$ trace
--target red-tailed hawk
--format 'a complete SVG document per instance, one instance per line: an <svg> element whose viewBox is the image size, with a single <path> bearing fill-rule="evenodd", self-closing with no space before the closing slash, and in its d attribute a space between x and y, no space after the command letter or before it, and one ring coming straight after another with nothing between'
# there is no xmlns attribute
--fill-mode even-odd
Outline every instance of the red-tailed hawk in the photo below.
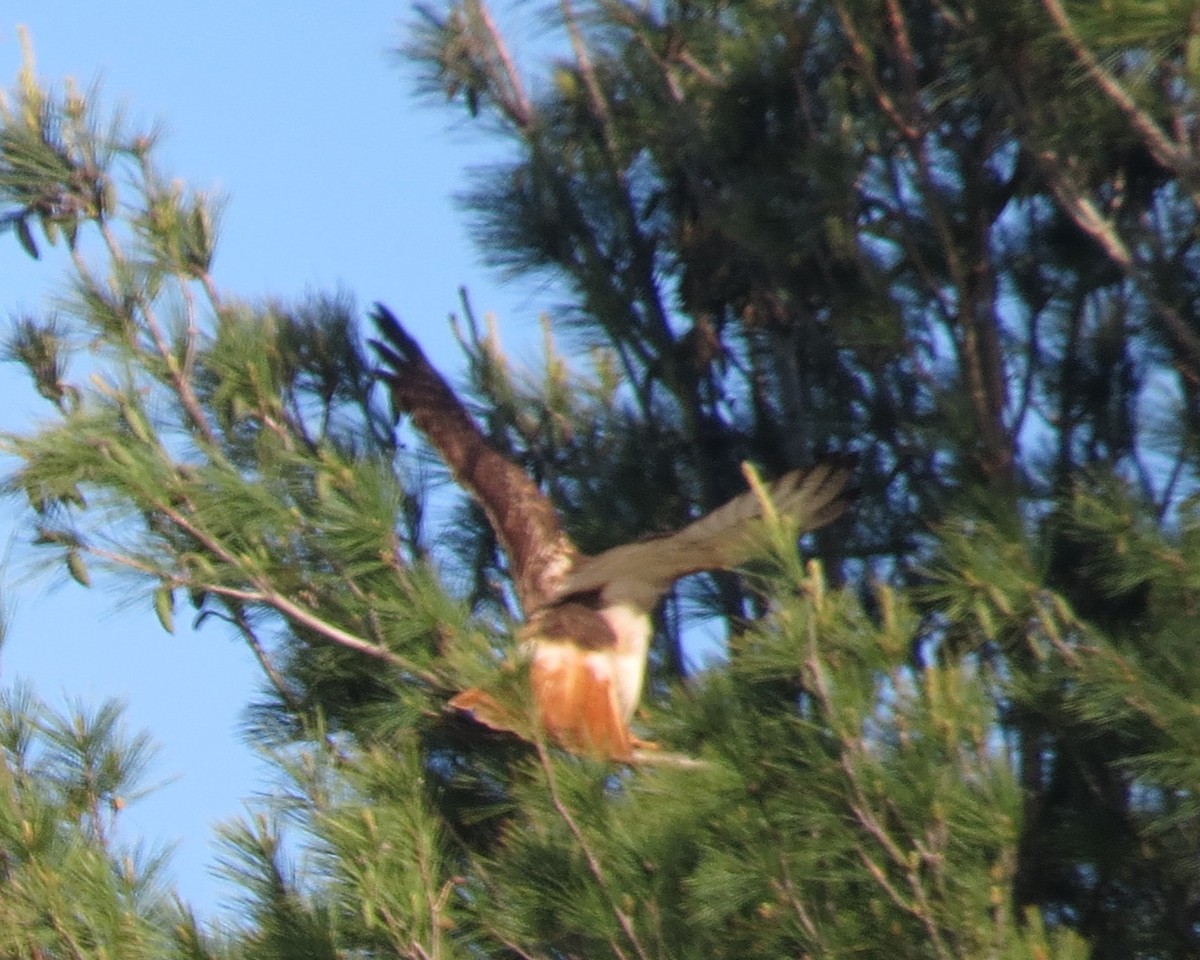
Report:
<svg viewBox="0 0 1200 960"><path fill-rule="evenodd" d="M385 342L371 341L385 365L378 373L389 386L396 416L406 412L435 447L456 479L481 506L508 558L515 592L526 619L518 634L529 657L529 679L538 721L547 733L568 750L627 761L641 743L630 732L630 722L640 699L652 630L651 614L659 599L678 578L698 571L733 568L747 561L755 548L754 521L761 516L761 501L750 491L675 532L615 547L592 557L580 553L563 531L555 507L530 478L488 442L447 383L429 363L418 345L387 309L379 305L372 316ZM801 532L818 528L841 515L851 499L845 488L851 474L851 458L842 457L788 473L767 487L776 511L799 522ZM468 712L484 725L504 731L522 726L485 691L469 689L450 699L450 706Z"/></svg>

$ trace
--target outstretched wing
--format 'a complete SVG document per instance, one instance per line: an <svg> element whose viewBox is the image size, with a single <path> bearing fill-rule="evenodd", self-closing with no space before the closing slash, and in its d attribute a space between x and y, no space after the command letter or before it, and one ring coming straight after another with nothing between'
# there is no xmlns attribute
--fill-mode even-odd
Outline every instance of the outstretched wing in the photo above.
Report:
<svg viewBox="0 0 1200 960"><path fill-rule="evenodd" d="M595 556L581 558L565 578L559 598L602 590L604 601L631 603L649 611L676 579L698 571L735 568L750 558L755 548L755 525L761 518L761 503L752 491L747 491L674 533L618 546ZM768 492L778 513L799 522L799 532L811 531L834 520L846 510L854 496L847 488L853 469L853 457L831 458L813 467L791 471L767 486Z"/></svg>
<svg viewBox="0 0 1200 960"><path fill-rule="evenodd" d="M527 616L545 604L550 597L561 592L561 580L579 554L563 531L555 507L526 474L490 444L441 375L428 361L420 347L385 306L377 305L371 317L384 341L370 340L384 366L376 372L389 385L395 414L407 413L438 451L457 482L471 494L484 511L507 556L518 600Z"/></svg>

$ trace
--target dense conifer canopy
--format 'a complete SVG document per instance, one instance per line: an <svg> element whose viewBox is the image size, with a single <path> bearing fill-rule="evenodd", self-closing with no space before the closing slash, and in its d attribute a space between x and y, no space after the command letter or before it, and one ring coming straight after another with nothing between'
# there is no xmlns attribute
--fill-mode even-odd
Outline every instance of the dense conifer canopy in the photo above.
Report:
<svg viewBox="0 0 1200 960"><path fill-rule="evenodd" d="M121 736L111 706L55 718L22 690L0 702L0 957L684 957L1185 958L1200 954L1200 643L1200 518L1195 514L1200 416L1200 23L1191 2L1062 0L561 1L533 60L517 62L503 26L514 11L464 0L422 10L403 55L423 65L426 90L509 146L507 164L478 173L464 201L486 258L516 276L542 275L561 293L541 370L517 370L465 301L459 323L466 373L456 381L489 438L551 495L577 544L589 553L682 524L741 490L744 460L771 476L831 454L857 454L860 497L853 514L800 543L777 524L745 573L689 579L660 607L642 730L697 764L622 768L484 730L443 709L450 694L494 675L512 646L513 590L493 530L464 498L446 524L431 522L428 501L443 468L392 417L375 378L358 305L334 296L238 303L212 281L219 229L212 203L157 168L153 137L111 120L96 95L56 94L26 70L11 89L0 118L0 220L32 258L52 244L70 251L71 275L59 303L10 323L6 354L26 369L54 417L2 441L10 466L5 485L30 505L26 533L83 585L117 575L146 593L165 630L182 614L241 637L262 662L264 696L249 708L255 742L275 751L292 792L259 817L225 830L225 867L246 891L239 913L218 928L193 919L161 888L156 858L121 850L110 826L137 789L147 744ZM718 637L722 655L701 670L689 654L698 634ZM288 863L285 829L307 850L308 871Z"/></svg>

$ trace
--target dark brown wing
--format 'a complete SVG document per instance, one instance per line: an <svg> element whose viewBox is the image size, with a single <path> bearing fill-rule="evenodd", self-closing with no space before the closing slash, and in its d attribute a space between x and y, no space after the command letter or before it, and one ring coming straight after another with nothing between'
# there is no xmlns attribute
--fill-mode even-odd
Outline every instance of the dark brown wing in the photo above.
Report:
<svg viewBox="0 0 1200 960"><path fill-rule="evenodd" d="M750 559L756 547L755 527L761 518L761 504L753 491L747 491L674 533L618 546L592 557L582 557L566 577L560 597L600 590L605 603L629 603L648 611L677 578L700 571L735 567ZM777 513L799 522L799 532L811 531L838 518L853 500L853 493L846 489L854 467L853 457L836 457L810 468L791 471L766 487Z"/></svg>
<svg viewBox="0 0 1200 960"><path fill-rule="evenodd" d="M452 389L425 357L421 348L387 308L377 304L372 316L383 341L370 341L384 365L376 374L389 385L395 414L407 413L437 450L455 478L472 495L484 511L509 560L516 594L527 617L544 605L550 597L561 591L561 580L573 564L578 552L564 533L553 504L520 468L511 462L487 441Z"/></svg>

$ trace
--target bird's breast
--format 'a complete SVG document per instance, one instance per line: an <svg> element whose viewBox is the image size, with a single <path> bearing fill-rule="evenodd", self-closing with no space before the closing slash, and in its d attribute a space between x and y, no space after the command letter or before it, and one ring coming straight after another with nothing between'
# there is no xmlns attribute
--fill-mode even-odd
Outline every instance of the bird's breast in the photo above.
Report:
<svg viewBox="0 0 1200 960"><path fill-rule="evenodd" d="M622 712L626 722L631 719L640 699L644 678L652 630L650 616L643 610L619 603L602 607L598 612L607 623L617 639L613 654L613 678Z"/></svg>
<svg viewBox="0 0 1200 960"><path fill-rule="evenodd" d="M649 615L642 609L621 603L603 605L597 612L605 620L617 640L616 646L619 653L638 657L645 659L648 654L651 632L651 621Z"/></svg>

